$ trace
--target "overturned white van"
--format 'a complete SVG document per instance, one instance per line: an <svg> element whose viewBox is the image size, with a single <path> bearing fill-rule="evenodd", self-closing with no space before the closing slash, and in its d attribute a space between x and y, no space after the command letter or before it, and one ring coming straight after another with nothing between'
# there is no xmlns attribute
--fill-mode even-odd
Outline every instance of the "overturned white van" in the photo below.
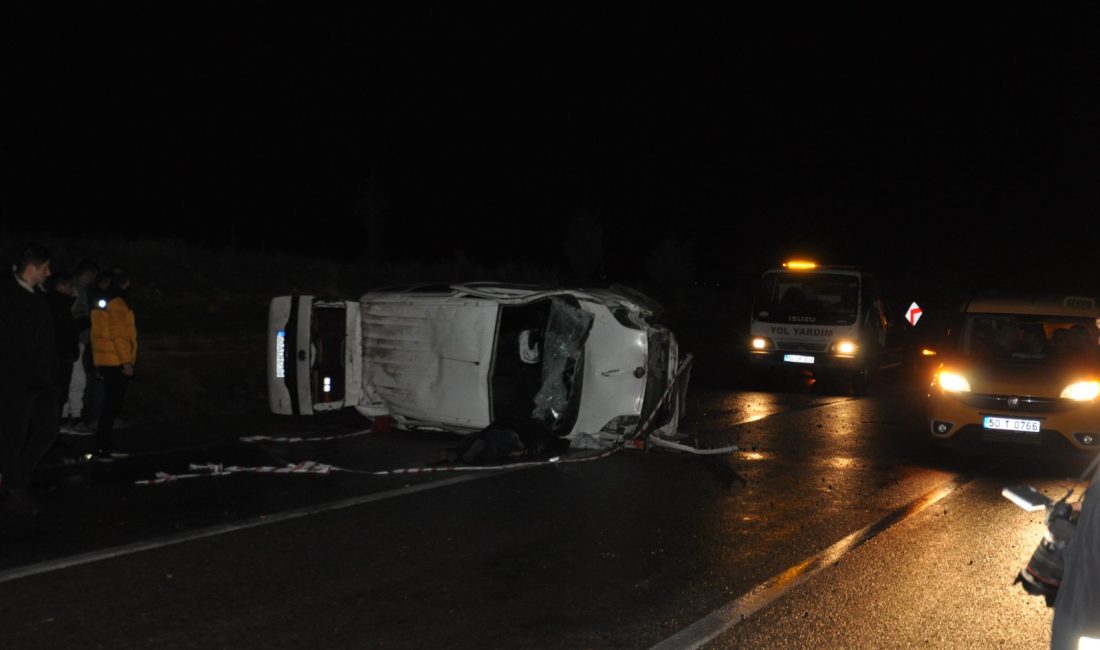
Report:
<svg viewBox="0 0 1100 650"><path fill-rule="evenodd" d="M269 311L268 378L270 409L277 414L305 415L352 406L368 417L390 416L400 428L474 433L505 417L532 417L548 425L554 433L576 445L607 444L633 434L641 422L650 422L645 433L668 437L676 432L686 391L686 372L672 386L681 358L673 332L655 322L661 307L644 295L628 288L568 289L487 283L424 285L374 290L354 302L304 295L274 297Z"/></svg>

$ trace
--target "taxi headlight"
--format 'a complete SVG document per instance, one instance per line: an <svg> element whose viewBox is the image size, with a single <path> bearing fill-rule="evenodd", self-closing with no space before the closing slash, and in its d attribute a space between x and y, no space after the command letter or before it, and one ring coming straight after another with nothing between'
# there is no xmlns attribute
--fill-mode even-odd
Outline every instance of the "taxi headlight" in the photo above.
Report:
<svg viewBox="0 0 1100 650"><path fill-rule="evenodd" d="M770 340L764 337L753 337L751 340L751 345L752 349L757 350L765 350L770 348L771 344Z"/></svg>
<svg viewBox="0 0 1100 650"><path fill-rule="evenodd" d="M857 343L846 340L838 341L834 346L834 350L839 354L848 355L852 355L856 353L859 347Z"/></svg>
<svg viewBox="0 0 1100 650"><path fill-rule="evenodd" d="M971 389L968 381L963 375L949 371L941 371L938 376L937 380L941 388L946 391L955 392L970 392Z"/></svg>
<svg viewBox="0 0 1100 650"><path fill-rule="evenodd" d="M1100 393L1100 382L1096 381L1081 381L1068 386L1061 392L1061 397L1078 401L1090 401L1096 398Z"/></svg>

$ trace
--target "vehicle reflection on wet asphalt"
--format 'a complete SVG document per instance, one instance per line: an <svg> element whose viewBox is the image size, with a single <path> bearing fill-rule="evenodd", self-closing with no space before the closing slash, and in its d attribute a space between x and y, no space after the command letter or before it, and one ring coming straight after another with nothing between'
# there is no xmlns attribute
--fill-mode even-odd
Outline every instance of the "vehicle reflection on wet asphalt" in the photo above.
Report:
<svg viewBox="0 0 1100 650"><path fill-rule="evenodd" d="M1050 611L1011 582L1042 534L1042 514L1025 513L999 495L1006 484L1028 483L1059 496L1084 464L1027 458L949 455L928 447L919 384L897 372L883 377L866 398L807 381L761 389L692 383L683 431L704 446L738 445L735 454L701 457L661 451L625 450L601 460L494 472L377 476L338 471L326 474L251 474L183 479L160 485L135 485L160 473L185 474L192 463L280 467L306 460L362 471L431 466L459 439L448 434L391 431L327 441L241 443L241 435L320 437L364 431L369 423L350 412L309 420L272 419L193 432L135 428L128 439L137 454L106 467L67 461L80 455L84 439L54 450L36 486L44 510L35 521L5 521L0 529L0 647L87 646L214 647L653 647L892 647L901 645L1039 647L1047 643Z"/></svg>

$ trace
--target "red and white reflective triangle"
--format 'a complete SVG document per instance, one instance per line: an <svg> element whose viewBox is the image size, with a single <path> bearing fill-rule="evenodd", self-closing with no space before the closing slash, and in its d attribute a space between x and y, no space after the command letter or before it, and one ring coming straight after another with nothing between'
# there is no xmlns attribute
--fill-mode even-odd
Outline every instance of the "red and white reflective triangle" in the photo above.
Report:
<svg viewBox="0 0 1100 650"><path fill-rule="evenodd" d="M910 325L915 326L920 318L922 313L921 309L916 302L913 302L906 312L906 318Z"/></svg>

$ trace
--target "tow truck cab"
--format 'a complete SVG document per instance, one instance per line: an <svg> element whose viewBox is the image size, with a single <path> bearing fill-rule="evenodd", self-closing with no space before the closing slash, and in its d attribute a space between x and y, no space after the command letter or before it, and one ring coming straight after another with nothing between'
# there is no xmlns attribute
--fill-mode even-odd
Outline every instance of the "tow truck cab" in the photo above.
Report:
<svg viewBox="0 0 1100 650"><path fill-rule="evenodd" d="M749 361L752 366L767 371L798 370L811 372L815 377L832 377L851 381L854 391L862 394L878 370L900 364L900 352L887 347L887 334L890 326L878 282L870 272L854 267L821 265L808 261L790 261L764 272L753 303L748 344Z"/></svg>

